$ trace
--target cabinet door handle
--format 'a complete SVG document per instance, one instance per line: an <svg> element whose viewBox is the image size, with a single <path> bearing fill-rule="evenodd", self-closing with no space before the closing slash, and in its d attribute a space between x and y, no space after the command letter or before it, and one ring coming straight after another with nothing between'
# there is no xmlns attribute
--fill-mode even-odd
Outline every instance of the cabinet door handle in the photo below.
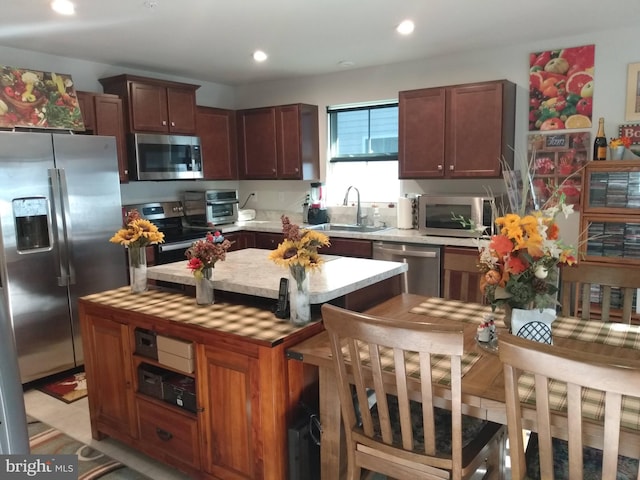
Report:
<svg viewBox="0 0 640 480"><path fill-rule="evenodd" d="M168 441L172 439L173 435L173 434L162 429L158 427L157 429L156 427L156 433L159 438L163 441Z"/></svg>
<svg viewBox="0 0 640 480"><path fill-rule="evenodd" d="M454 169L454 165L450 165L449 168L450 171L453 171Z"/></svg>
<svg viewBox="0 0 640 480"><path fill-rule="evenodd" d="M163 120L162 123L163 126L167 126L167 121L165 120Z"/></svg>
<svg viewBox="0 0 640 480"><path fill-rule="evenodd" d="M437 168L439 171L443 170L443 167L440 163L437 167Z"/></svg>
<svg viewBox="0 0 640 480"><path fill-rule="evenodd" d="M171 126L175 127L175 122L171 122Z"/></svg>

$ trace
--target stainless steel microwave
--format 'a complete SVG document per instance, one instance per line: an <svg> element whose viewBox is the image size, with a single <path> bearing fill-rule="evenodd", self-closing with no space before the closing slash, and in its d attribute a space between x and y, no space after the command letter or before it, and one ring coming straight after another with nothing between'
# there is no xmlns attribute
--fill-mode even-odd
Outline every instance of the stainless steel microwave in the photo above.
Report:
<svg viewBox="0 0 640 480"><path fill-rule="evenodd" d="M198 136L184 136L153 134L133 134L130 138L129 158L130 162L130 178L136 180L170 180L199 179L203 178L203 167L200 140Z"/></svg>
<svg viewBox="0 0 640 480"><path fill-rule="evenodd" d="M490 235L494 233L496 216L502 197L497 197L470 195L419 195L417 199L417 206L414 221L419 231L428 235L467 237L477 236L477 233L462 225L456 218L462 217L486 228L485 233Z"/></svg>

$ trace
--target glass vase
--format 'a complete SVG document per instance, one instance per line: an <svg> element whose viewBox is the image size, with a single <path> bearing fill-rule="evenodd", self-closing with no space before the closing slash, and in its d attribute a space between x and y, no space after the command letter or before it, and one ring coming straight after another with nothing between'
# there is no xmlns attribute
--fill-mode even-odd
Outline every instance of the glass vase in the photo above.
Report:
<svg viewBox="0 0 640 480"><path fill-rule="evenodd" d="M129 271L130 285L132 293L140 293L147 290L147 269L146 248L144 247L130 245L128 249Z"/></svg>
<svg viewBox="0 0 640 480"><path fill-rule="evenodd" d="M290 316L290 322L297 326L302 326L308 324L311 320L311 308L309 290L309 277L303 266L298 265L290 267L289 290Z"/></svg>
<svg viewBox="0 0 640 480"><path fill-rule="evenodd" d="M214 303L214 294L213 285L211 280L212 276L212 268L206 268L202 270L202 276L195 277L196 301L197 305L209 305Z"/></svg>

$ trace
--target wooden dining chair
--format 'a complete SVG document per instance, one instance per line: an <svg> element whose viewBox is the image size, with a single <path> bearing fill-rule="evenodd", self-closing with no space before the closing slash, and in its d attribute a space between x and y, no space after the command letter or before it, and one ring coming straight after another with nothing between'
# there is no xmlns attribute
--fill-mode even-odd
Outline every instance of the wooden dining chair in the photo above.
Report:
<svg viewBox="0 0 640 480"><path fill-rule="evenodd" d="M640 286L640 268L631 266L611 265L576 264L572 266L562 265L560 274L561 286L561 304L563 316L579 316L584 319L599 319L605 322L612 320L612 289L618 288L622 295L621 321L625 323L630 323L632 312L634 293ZM593 302L591 298L591 285L600 285L602 299L599 306L600 314L592 307Z"/></svg>
<svg viewBox="0 0 640 480"><path fill-rule="evenodd" d="M480 288L480 280L481 274L478 267L478 252L474 249L449 247L445 249L443 257L443 298L481 303L485 302Z"/></svg>
<svg viewBox="0 0 640 480"><path fill-rule="evenodd" d="M546 480L596 478L610 479L621 478L639 478L637 458L619 457L622 402L622 395L640 398L639 361L623 361L612 358L534 342L511 335L502 335L499 339L499 357L503 363L512 479L540 479ZM590 418L594 405L603 406L604 435L591 428L595 419ZM554 403L566 390L566 422L552 416L553 410L558 408ZM532 382L535 389L535 405L523 406L523 389L529 388ZM538 432L532 435L537 445L529 445L525 454L523 436L523 426ZM604 449L585 448L583 442L587 436ZM616 472L627 474L616 478ZM602 398L591 396L601 392ZM523 425L524 416L530 423ZM590 389L588 400L585 389Z"/></svg>
<svg viewBox="0 0 640 480"><path fill-rule="evenodd" d="M380 473L395 479L415 480L419 479L468 478L486 463L490 463L485 478L500 478L499 472L503 463L505 426L464 416L461 412L461 357L463 353L463 334L461 325L438 325L371 316L324 304L321 312L330 340L346 436L349 480L360 480L363 470ZM450 411L435 407L432 379L432 362L437 356L450 362L451 394ZM375 391L375 405L371 408L371 391ZM484 462L490 456L494 462Z"/></svg>

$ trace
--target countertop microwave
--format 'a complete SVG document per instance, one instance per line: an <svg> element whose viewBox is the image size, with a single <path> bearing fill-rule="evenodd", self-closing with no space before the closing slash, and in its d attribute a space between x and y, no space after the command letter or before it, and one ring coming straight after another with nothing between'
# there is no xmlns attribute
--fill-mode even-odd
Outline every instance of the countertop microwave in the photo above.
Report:
<svg viewBox="0 0 640 480"><path fill-rule="evenodd" d="M418 195L416 203L416 211L414 217L414 223L418 230L426 235L466 237L478 236L477 233L462 225L455 217L462 217L486 228L485 233L490 235L494 233L496 216L499 216L498 211L502 197L471 195L425 195Z"/></svg>
<svg viewBox="0 0 640 480"><path fill-rule="evenodd" d="M130 178L136 180L170 180L203 179L203 167L200 140L198 136L187 136L152 134L132 134L129 139L129 146Z"/></svg>

